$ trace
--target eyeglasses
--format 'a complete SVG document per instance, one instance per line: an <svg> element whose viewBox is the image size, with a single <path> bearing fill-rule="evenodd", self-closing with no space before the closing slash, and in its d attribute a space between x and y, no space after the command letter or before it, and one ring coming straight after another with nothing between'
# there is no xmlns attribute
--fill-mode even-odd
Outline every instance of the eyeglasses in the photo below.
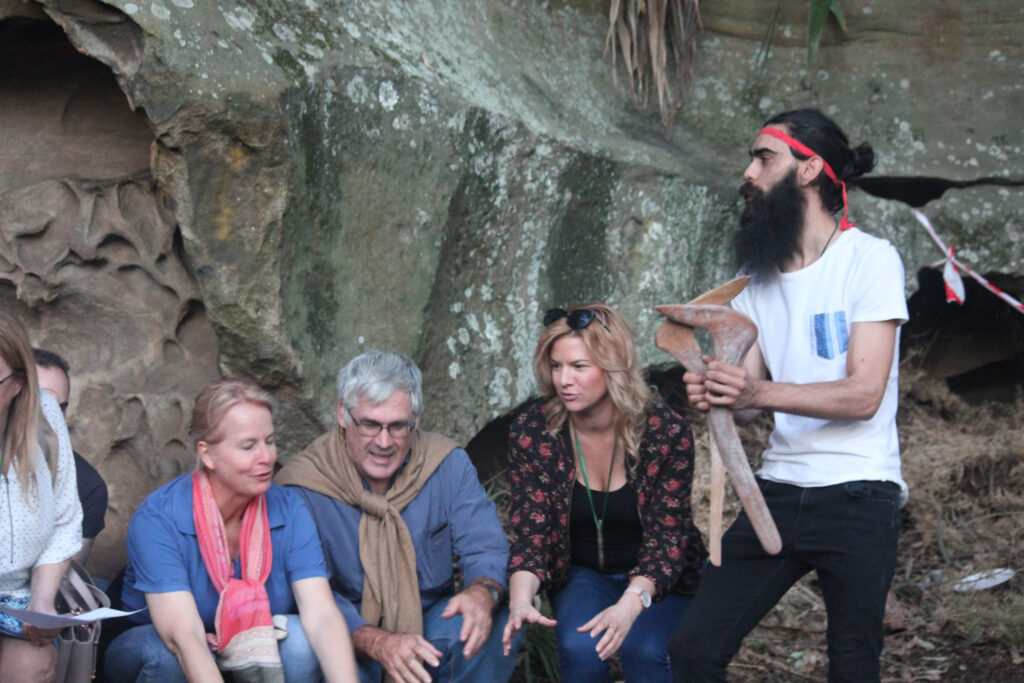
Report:
<svg viewBox="0 0 1024 683"><path fill-rule="evenodd" d="M610 329L602 322L597 317L597 311L590 309L578 309L568 312L561 308L553 308L546 311L544 315L543 322L545 327L549 326L565 317L568 328L575 330L582 330L589 326L596 318L601 325L610 333Z"/></svg>
<svg viewBox="0 0 1024 683"><path fill-rule="evenodd" d="M406 421L393 422L386 425L370 420L358 420L346 406L345 411L361 436L370 438L374 438L380 434L382 430L387 429L388 433L394 438L402 438L407 437L415 425L414 422Z"/></svg>

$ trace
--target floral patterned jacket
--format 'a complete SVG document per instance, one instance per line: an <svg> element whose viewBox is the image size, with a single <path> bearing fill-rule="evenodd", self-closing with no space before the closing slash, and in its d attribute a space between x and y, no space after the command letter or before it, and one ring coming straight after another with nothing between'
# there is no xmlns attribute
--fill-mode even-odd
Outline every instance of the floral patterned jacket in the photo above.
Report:
<svg viewBox="0 0 1024 683"><path fill-rule="evenodd" d="M672 587L685 594L693 594L698 586L707 554L699 531L692 521L690 499L693 470L692 436L688 423L670 408L659 402L652 402L648 409L647 428L640 444L637 466L627 469L627 480L636 488L643 534L637 565L629 574L646 576L656 584L656 598L662 598ZM556 436L546 433L542 401L530 405L516 417L510 430L509 453L511 472L511 497L510 520L515 539L510 550L509 574L521 570L532 572L541 579L541 590L557 591L565 584L570 563L569 513L571 493L576 474L576 464L567 427Z"/></svg>

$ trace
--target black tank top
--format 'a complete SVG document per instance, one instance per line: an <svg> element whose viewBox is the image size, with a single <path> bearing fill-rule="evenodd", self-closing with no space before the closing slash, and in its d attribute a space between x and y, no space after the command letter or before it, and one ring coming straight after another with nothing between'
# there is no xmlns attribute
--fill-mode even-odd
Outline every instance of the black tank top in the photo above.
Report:
<svg viewBox="0 0 1024 683"><path fill-rule="evenodd" d="M628 483L613 492L591 491L594 505L599 516L608 495L607 511L603 523L605 565L603 571L609 574L626 573L637 565L642 533L637 496L633 486ZM574 481L570 515L571 563L599 571L597 533L593 515L584 485Z"/></svg>

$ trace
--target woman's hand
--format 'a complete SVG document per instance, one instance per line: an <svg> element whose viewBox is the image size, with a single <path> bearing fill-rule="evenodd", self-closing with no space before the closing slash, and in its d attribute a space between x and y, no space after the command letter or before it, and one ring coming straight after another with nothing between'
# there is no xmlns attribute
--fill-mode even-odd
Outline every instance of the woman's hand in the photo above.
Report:
<svg viewBox="0 0 1024 683"><path fill-rule="evenodd" d="M533 606L533 601L540 587L541 582L537 575L525 570L518 570L509 577L509 618L504 628L502 640L506 657L510 653L512 641L525 622L538 624L549 627L557 624L556 620L544 616L538 609Z"/></svg>
<svg viewBox="0 0 1024 683"><path fill-rule="evenodd" d="M56 614L55 599L61 580L66 572L70 562L66 560L62 562L38 565L32 570L30 584L30 601L27 609L34 611L50 614ZM35 644L41 646L49 644L59 634L62 629L41 629L25 623L24 628L25 638Z"/></svg>
<svg viewBox="0 0 1024 683"><path fill-rule="evenodd" d="M46 629L41 629L25 622L23 627L23 631L25 638L34 644L40 646L44 646L50 644L59 634L62 628ZM37 600L33 597L28 605L28 609L34 611L49 614L57 614L53 601Z"/></svg>
<svg viewBox="0 0 1024 683"><path fill-rule="evenodd" d="M557 625L557 621L545 616L529 602L509 605L509 618L504 629L502 641L504 648L504 654L508 655L511 649L512 640L525 623L534 623L549 627Z"/></svg>
<svg viewBox="0 0 1024 683"><path fill-rule="evenodd" d="M619 601L599 613L586 623L577 629L580 633L589 632L593 638L603 634L596 647L596 651L603 662L615 654L628 634L635 620L643 610L643 606L636 595L628 593L622 596Z"/></svg>
<svg viewBox="0 0 1024 683"><path fill-rule="evenodd" d="M188 591L174 591L166 593L145 593L146 603L155 628L163 643L176 657L189 683L224 683L216 663L214 656L209 647L204 626L192 593Z"/></svg>
<svg viewBox="0 0 1024 683"><path fill-rule="evenodd" d="M323 577L310 577L290 583L298 609L302 626L318 660L325 679L328 683L359 680L356 661L346 623L335 602L327 579Z"/></svg>

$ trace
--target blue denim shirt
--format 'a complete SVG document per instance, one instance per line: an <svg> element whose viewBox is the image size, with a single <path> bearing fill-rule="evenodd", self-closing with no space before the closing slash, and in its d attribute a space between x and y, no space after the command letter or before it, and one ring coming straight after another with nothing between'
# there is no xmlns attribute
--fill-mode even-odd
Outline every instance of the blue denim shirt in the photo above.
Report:
<svg viewBox="0 0 1024 683"><path fill-rule="evenodd" d="M414 545L418 580L423 611L454 594L453 555L457 560L465 585L477 577L490 577L507 589L505 571L508 559L508 544L493 503L487 498L467 453L458 447L450 453L427 481L420 493L401 512ZM296 487L310 510L318 528L335 598L351 633L368 623L359 614L363 585L363 575L358 546L358 528L362 514L361 509L301 487Z"/></svg>
<svg viewBox="0 0 1024 683"><path fill-rule="evenodd" d="M129 558L122 591L122 604L127 611L146 608L145 593L191 591L206 630L212 632L220 594L211 581L200 551L193 515L192 474L187 472L158 489L145 499L131 519L126 541ZM326 576L326 571L314 524L305 505L295 491L272 484L266 494L273 558L270 574L265 584L272 612L276 614L296 613L291 584L301 579ZM135 623L142 624L152 621L147 610L128 617ZM241 577L240 560L233 561L233 577Z"/></svg>

